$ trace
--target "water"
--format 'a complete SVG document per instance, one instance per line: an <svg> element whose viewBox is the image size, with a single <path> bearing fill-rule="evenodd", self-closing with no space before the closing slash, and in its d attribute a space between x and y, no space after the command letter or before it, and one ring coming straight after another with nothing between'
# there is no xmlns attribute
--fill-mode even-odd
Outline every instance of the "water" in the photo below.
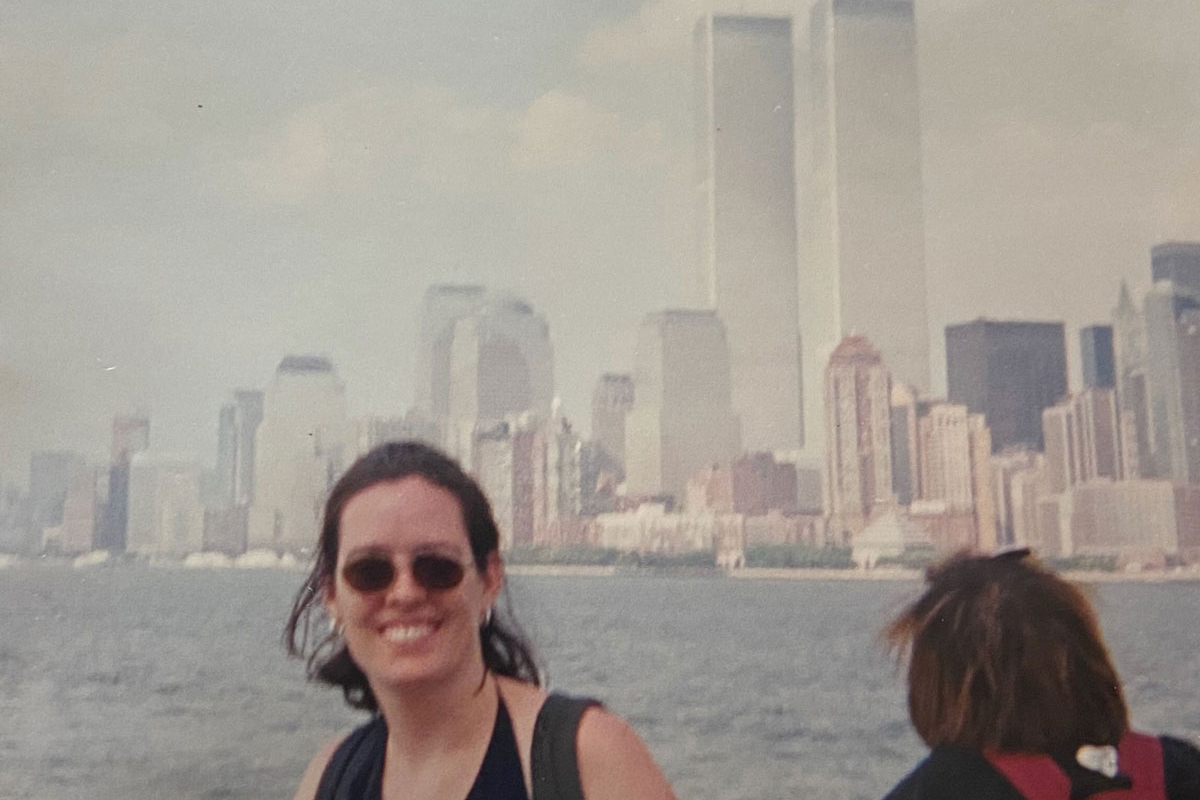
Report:
<svg viewBox="0 0 1200 800"><path fill-rule="evenodd" d="M279 631L301 576L297 572L171 569L127 566L84 569L24 564L0 573L0 798L123 800L130 798L288 798L316 746L360 718L342 706L337 691L305 684L301 665L282 656ZM639 729L682 798L878 798L919 758L923 750L907 725L900 682L876 635L888 612L919 589L915 583L618 577L598 578L513 577L511 594L519 616L537 644L555 686L601 698ZM1200 584L1111 584L1098 587L1096 599L1139 726L1196 736L1200 725Z"/></svg>

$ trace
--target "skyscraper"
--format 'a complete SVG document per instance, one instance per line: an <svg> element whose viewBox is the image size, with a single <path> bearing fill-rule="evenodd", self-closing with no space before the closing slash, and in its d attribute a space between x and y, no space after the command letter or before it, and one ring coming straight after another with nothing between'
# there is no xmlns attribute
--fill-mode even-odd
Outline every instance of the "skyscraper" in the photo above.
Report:
<svg viewBox="0 0 1200 800"><path fill-rule="evenodd" d="M1150 471L1142 474L1184 482L1200 482L1200 420L1189 420L1188 408L1191 398L1183 383L1185 364L1189 359L1184 347L1194 347L1195 337L1188 335L1200 313L1200 296L1194 296L1171 281L1165 279L1155 283L1144 297L1145 371L1149 403ZM1189 434L1195 443L1189 443Z"/></svg>
<svg viewBox="0 0 1200 800"><path fill-rule="evenodd" d="M731 405L730 355L722 323L712 310L669 310L647 315L639 329L634 377L635 393L626 428L626 471L628 491L631 495L669 494L682 501L687 482L700 468L737 456L740 450L738 422Z"/></svg>
<svg viewBox="0 0 1200 800"><path fill-rule="evenodd" d="M1013 445L1028 445L1040 450L1043 445L1041 412L1067 395L1067 374L1064 324L1055 322L1000 321L981 319L946 327L948 401L965 404L971 413L983 413L991 433L993 452Z"/></svg>
<svg viewBox="0 0 1200 800"><path fill-rule="evenodd" d="M350 435L346 414L344 388L328 358L309 355L290 355L283 358L263 394L263 417L256 434L254 496L249 515L248 548L298 552L314 546L321 509L326 494L344 467L348 456L346 442Z"/></svg>
<svg viewBox="0 0 1200 800"><path fill-rule="evenodd" d="M753 450L795 450L804 443L801 351L797 293L797 252L792 21L788 18L711 15L702 18L696 29L697 114L701 270L697 305L717 309L727 334L734 409L740 417L745 446Z"/></svg>
<svg viewBox="0 0 1200 800"><path fill-rule="evenodd" d="M485 299L486 291L483 286L443 284L428 287L423 297L420 312L420 329L416 367L414 408L420 414L433 421L443 420L449 414L450 362L455 322L462 317L469 315Z"/></svg>
<svg viewBox="0 0 1200 800"><path fill-rule="evenodd" d="M263 414L263 392L254 390L237 390L234 394L234 401L222 407L219 417L218 436L218 448L216 466L217 489L222 507L229 508L249 505L253 498L255 447L255 435Z"/></svg>
<svg viewBox="0 0 1200 800"><path fill-rule="evenodd" d="M827 450L827 481L830 515L829 534L834 544L846 545L865 528L878 511L894 504L891 436L891 377L878 351L866 337L854 336L843 339L831 356L825 374L825 395Z"/></svg>
<svg viewBox="0 0 1200 800"><path fill-rule="evenodd" d="M876 344L895 378L926 392L930 387L921 151L915 20L912 0L820 0L813 6L811 26L814 167L811 209L812 253L800 276L800 316L806 366L820 362L842 335L861 334Z"/></svg>
<svg viewBox="0 0 1200 800"><path fill-rule="evenodd" d="M594 389L592 401L592 438L600 448L600 453L609 468L615 468L621 476L624 472L626 419L633 405L634 397L634 385L632 375L607 373L600 377Z"/></svg>
<svg viewBox="0 0 1200 800"><path fill-rule="evenodd" d="M1080 349L1084 387L1102 389L1110 389L1115 387L1115 364L1113 334L1113 327L1109 325L1093 325L1080 329Z"/></svg>
<svg viewBox="0 0 1200 800"><path fill-rule="evenodd" d="M507 418L528 414L545 421L550 418L554 393L553 354L547 322L522 298L488 291L482 286L439 285L428 288L422 301L415 404L416 415L436 425L441 445L465 463L471 463L474 432L477 426L488 427Z"/></svg>

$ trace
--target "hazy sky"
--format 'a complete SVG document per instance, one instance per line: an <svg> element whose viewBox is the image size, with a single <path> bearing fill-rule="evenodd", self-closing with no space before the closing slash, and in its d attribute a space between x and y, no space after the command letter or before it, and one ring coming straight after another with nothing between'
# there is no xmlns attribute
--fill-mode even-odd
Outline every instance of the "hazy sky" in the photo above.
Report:
<svg viewBox="0 0 1200 800"><path fill-rule="evenodd" d="M411 403L416 315L421 294L430 282L479 282L523 294L548 318L556 352L557 381L566 412L586 430L591 387L599 372L631 368L635 327L645 312L683 303L694 257L691 26L710 4L677 0L578 2L309 2L3 0L0 11L0 475L25 482L31 449L70 448L103 458L114 412L149 410L154 447L214 458L217 409L234 387L262 387L284 353L329 354L345 382L352 413L402 413ZM1121 278L1143 287L1149 280L1148 248L1157 241L1200 237L1200 2L1186 0L917 0L933 373L944 387L940 328L979 315L1066 320L1072 351L1078 325L1107 321ZM718 10L797 12L803 66L808 3L743 2Z"/></svg>

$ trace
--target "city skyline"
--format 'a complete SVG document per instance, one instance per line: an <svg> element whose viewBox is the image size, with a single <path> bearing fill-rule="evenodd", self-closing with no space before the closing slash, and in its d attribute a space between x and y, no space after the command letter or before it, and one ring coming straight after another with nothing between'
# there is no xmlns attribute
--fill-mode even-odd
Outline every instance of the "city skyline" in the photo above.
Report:
<svg viewBox="0 0 1200 800"><path fill-rule="evenodd" d="M451 25L448 12L424 7L389 28L352 3L335 22L301 6L282 14L244 9L228 21L166 8L127 9L134 25L94 25L97 12L81 7L48 24L50 9L19 3L3 36L0 76L14 99L10 125L0 133L7 152L0 257L8 288L0 305L0 477L23 482L32 450L76 449L103 462L111 416L144 408L154 420L157 446L213 460L219 408L234 388L262 386L282 354L328 353L348 386L350 414L399 414L412 404L416 301L426 285L450 281L511 288L546 313L556 350L557 389L569 418L582 423L598 375L631 370L637 320L648 311L680 304L684 279L694 273L690 38L698 6L663 2L564 12L563 19L528 24L535 12L519 5ZM1075 2L1017 4L1004 16L978 2L917 3L934 394L940 394L938 338L943 325L980 317L1064 320L1069 331L1108 319L1119 282L1146 286L1148 249L1163 240L1200 240L1200 163L1193 146L1200 121L1191 89L1200 82L1200 59L1189 45L1200 11L1190 4L1131 5L1122 15ZM793 15L797 64L805 63L807 5L762 3L744 11ZM356 56L342 66L315 43L328 37ZM396 47L425 34L428 45ZM808 153L798 141L798 171Z"/></svg>

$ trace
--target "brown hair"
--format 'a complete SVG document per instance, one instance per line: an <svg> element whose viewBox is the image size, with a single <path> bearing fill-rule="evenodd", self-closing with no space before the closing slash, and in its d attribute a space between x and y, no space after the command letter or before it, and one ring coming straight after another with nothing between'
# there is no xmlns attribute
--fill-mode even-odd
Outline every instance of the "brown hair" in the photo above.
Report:
<svg viewBox="0 0 1200 800"><path fill-rule="evenodd" d="M338 480L326 501L314 564L295 599L284 632L284 644L289 655L307 659L309 678L340 687L349 706L376 711L377 702L365 675L354 661L341 637L332 631L320 638L313 635L313 616L324 612L320 598L327 583L332 581L338 555L341 514L351 497L377 484L415 475L451 493L459 504L476 568L482 574L492 553L499 551L499 533L486 496L475 481L449 456L423 443L412 441L383 443L358 459ZM491 672L540 685L541 676L533 649L507 608L496 608L479 629L484 664Z"/></svg>
<svg viewBox="0 0 1200 800"><path fill-rule="evenodd" d="M908 656L909 713L916 731L929 746L945 745L1046 753L1072 753L1082 744L1115 745L1128 727L1128 713L1119 679L1102 638L1094 612L1083 593L1042 566L1023 549L991 557L960 553L928 569L926 592L892 621L884 633L900 657Z"/></svg>

